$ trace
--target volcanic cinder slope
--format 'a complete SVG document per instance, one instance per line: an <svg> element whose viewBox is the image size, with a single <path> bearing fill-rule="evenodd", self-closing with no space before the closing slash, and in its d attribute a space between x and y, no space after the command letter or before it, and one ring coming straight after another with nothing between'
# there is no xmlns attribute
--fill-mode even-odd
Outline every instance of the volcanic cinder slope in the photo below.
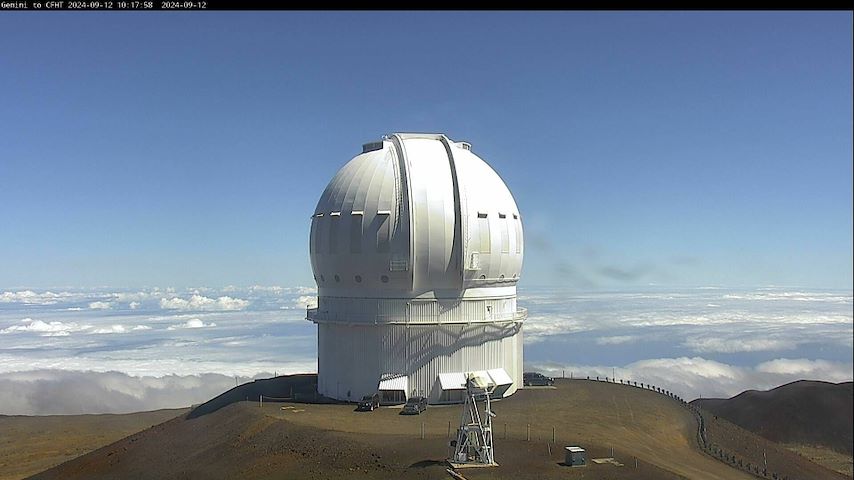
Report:
<svg viewBox="0 0 854 480"><path fill-rule="evenodd" d="M288 391L289 376L273 380L239 387L200 407L201 414L183 416L136 434L40 474L34 478L348 478L448 478L443 461L448 455L448 438L459 422L460 406L431 406L421 416L401 416L399 407L381 408L373 412L355 412L353 405L276 402L241 401L251 395ZM465 470L465 477L472 479L502 478L669 479L747 479L751 477L701 452L697 445L697 422L688 409L676 400L651 391L625 385L584 380L559 380L555 388L529 388L493 405L498 416L494 421L497 468ZM791 478L845 478L780 447ZM590 458L613 456L622 466L592 463L583 469L562 466L564 445L586 446ZM743 433L752 439L768 442L747 432ZM223 397L238 401L229 404Z"/></svg>
<svg viewBox="0 0 854 480"><path fill-rule="evenodd" d="M114 442L146 428L187 413L187 408L177 410L163 410L126 414L27 416L10 416L0 415L0 480L20 479Z"/></svg>
<svg viewBox="0 0 854 480"><path fill-rule="evenodd" d="M800 380L766 391L749 390L729 399L697 399L692 403L714 414L725 418L733 423L775 442L825 446L849 455L854 454L854 382L836 383Z"/></svg>
<svg viewBox="0 0 854 480"><path fill-rule="evenodd" d="M847 382L835 384L826 382L801 380L766 391L749 390L729 399L699 399L691 402L708 412L710 434L727 439L736 439L744 436L730 432L742 428L782 445L836 471L844 473L850 477L854 471L852 460L852 446L854 434L854 384ZM733 440L724 440L742 456L758 457L764 464L763 452L756 451L755 444L737 446Z"/></svg>

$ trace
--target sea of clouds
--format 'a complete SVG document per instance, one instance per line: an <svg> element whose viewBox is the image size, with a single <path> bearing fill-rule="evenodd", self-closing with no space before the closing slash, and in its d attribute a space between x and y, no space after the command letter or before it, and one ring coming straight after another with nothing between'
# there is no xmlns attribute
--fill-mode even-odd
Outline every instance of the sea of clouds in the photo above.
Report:
<svg viewBox="0 0 854 480"><path fill-rule="evenodd" d="M117 413L198 404L242 382L274 375L316 371L316 335L314 325L305 320L305 308L315 302L315 288L254 286L174 290L169 288L123 289L11 289L0 291L0 414L38 414ZM530 311L524 332L526 369L577 377L607 376L660 385L685 397L729 397L747 389L766 389L801 378L836 382L852 380L852 339L854 332L851 292L767 288L734 290L706 287L680 290L610 291L581 292L558 289L520 288L519 304Z"/></svg>
<svg viewBox="0 0 854 480"><path fill-rule="evenodd" d="M809 379L839 382L852 380L852 338L854 334L854 316L851 291L804 291L774 287L736 291L712 287L672 291L571 293L559 290L524 291L518 302L529 307L529 318L525 328L526 343L525 358L526 367L559 376L596 376L630 380L658 385L690 399L701 397L729 397L748 389L767 389L800 379Z"/></svg>

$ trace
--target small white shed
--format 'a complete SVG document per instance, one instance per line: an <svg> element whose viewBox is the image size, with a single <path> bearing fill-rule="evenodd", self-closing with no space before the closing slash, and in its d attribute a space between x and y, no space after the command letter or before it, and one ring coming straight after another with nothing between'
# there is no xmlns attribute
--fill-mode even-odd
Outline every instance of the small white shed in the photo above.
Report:
<svg viewBox="0 0 854 480"><path fill-rule="evenodd" d="M586 452L583 448L576 446L565 446L565 465L570 466L586 466Z"/></svg>

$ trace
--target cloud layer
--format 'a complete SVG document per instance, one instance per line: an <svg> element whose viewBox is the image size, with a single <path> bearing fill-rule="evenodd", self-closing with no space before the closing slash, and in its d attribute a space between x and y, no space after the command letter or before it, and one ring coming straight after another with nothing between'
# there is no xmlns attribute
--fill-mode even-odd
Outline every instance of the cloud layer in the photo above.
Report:
<svg viewBox="0 0 854 480"><path fill-rule="evenodd" d="M40 320L34 320L31 318L26 318L21 320L19 325L12 325L0 330L0 334L29 333L36 333L42 336L68 336L72 332L87 330L93 327L89 325L81 325L75 322L71 322L53 321L47 322Z"/></svg>
<svg viewBox="0 0 854 480"><path fill-rule="evenodd" d="M197 318L193 318L183 323L170 326L166 330L185 329L208 328L212 327L216 327L216 324L212 322L210 323L205 323L201 320Z"/></svg>
<svg viewBox="0 0 854 480"><path fill-rule="evenodd" d="M548 373L553 376L614 378L647 383L672 391L689 400L699 397L728 398L750 389L765 390L801 379L818 379L835 383L852 380L852 363L802 359L776 359L753 366L737 366L699 357L680 357L676 358L657 358L638 361L619 367L596 365L562 364L550 362L527 363L528 368Z"/></svg>
<svg viewBox="0 0 854 480"><path fill-rule="evenodd" d="M312 308L317 306L317 297L314 295L300 295L295 301L296 307L301 308Z"/></svg>
<svg viewBox="0 0 854 480"><path fill-rule="evenodd" d="M138 411L184 407L201 403L235 386L237 382L243 383L252 379L245 377L236 378L217 374L207 374L184 376L171 375L160 377L135 377L119 372L80 372L56 370L37 370L25 372L0 374L0 404L3 408L2 414L17 415L42 415L98 413L126 413Z"/></svg>
<svg viewBox="0 0 854 480"><path fill-rule="evenodd" d="M188 300L180 297L164 298L160 299L160 308L167 309L198 311L229 311L242 310L248 306L249 302L245 300L228 296L222 296L215 299L196 294L193 294Z"/></svg>
<svg viewBox="0 0 854 480"><path fill-rule="evenodd" d="M260 372L294 373L316 371L316 327L305 319L305 308L316 303L316 289L310 287L255 286L243 287L174 289L153 287L139 290L8 290L0 292L0 413L92 413L181 406L210 398L214 390L231 385L234 376L252 377ZM561 374L612 376L653 383L671 389L688 398L732 395L749 388L768 388L797 379L850 380L854 323L851 292L774 289L727 290L718 287L676 291L574 292L552 289L520 289L519 305L529 309L525 327L525 368ZM84 402L66 395L45 401L35 397L63 389L78 392ZM82 390L98 392L94 399ZM171 383L173 393L164 392Z"/></svg>

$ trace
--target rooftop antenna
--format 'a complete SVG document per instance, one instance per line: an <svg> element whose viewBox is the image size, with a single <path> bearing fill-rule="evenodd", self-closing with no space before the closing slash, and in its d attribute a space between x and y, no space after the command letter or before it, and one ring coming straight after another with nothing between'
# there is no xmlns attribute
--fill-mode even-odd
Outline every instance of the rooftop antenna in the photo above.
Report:
<svg viewBox="0 0 854 480"><path fill-rule="evenodd" d="M466 400L462 411L460 425L457 431L457 439L451 441L450 446L454 448L453 456L449 460L450 465L455 468L499 466L494 459L492 427L492 418L496 416L492 411L490 397L495 387L488 379L474 373L467 373L466 378ZM480 399L483 403L483 414L482 416L477 404Z"/></svg>

